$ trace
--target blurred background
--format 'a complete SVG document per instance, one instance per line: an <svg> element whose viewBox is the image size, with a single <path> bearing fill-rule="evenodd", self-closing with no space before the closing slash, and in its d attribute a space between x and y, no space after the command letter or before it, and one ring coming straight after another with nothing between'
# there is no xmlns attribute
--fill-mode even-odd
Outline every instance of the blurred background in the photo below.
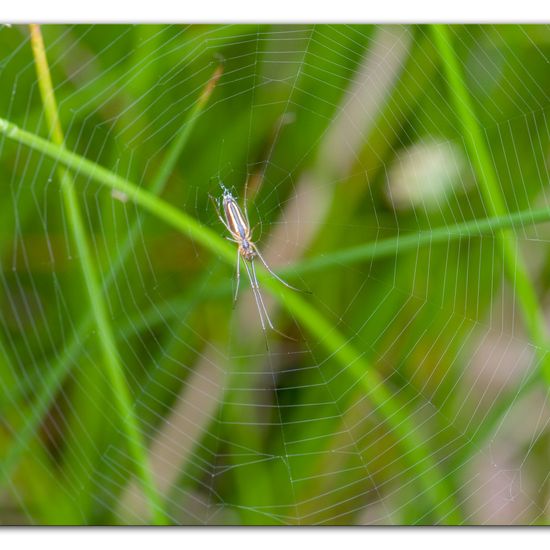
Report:
<svg viewBox="0 0 550 550"><path fill-rule="evenodd" d="M468 97L449 75L449 61L431 28L423 26L309 25L47 25L42 31L67 148L167 202L222 239L226 233L208 196L220 197L220 181L247 207L255 242L272 268L308 294L281 293L281 284L259 284L276 331L263 330L244 270L234 308L235 265L136 204L128 194L105 186L84 171L72 170L86 234L135 419L144 442L148 468L168 522L175 524L547 524L549 517L550 413L546 372L550 274L550 228L528 214L547 206L549 148L550 32L548 26L453 26L446 29ZM121 414L100 346L101 332L92 314L81 263L59 183L58 161L3 134L0 138L0 174L4 191L0 209L0 524L147 524L152 521L150 500L139 481L139 467L128 445L128 417ZM27 26L0 27L0 117L44 139L49 135ZM476 229L476 221L495 217L483 188L492 173L506 211L527 213L506 233ZM469 99L487 155L478 157L459 105ZM506 243L518 251L515 264L506 263ZM359 246L356 256L341 253Z"/></svg>

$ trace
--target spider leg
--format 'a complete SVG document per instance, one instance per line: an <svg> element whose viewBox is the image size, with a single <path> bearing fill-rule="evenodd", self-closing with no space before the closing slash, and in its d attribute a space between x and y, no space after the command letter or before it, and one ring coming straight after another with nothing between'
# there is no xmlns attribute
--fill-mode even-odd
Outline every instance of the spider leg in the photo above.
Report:
<svg viewBox="0 0 550 550"><path fill-rule="evenodd" d="M263 305L263 301L261 301L261 297L259 294L258 285L254 278L253 274L250 269L247 262L243 261L250 281L251 287L257 307L265 340L266 344L266 348L269 352L269 348L265 323L264 320L264 313L263 315L261 304ZM269 321L270 327L271 325L271 321Z"/></svg>
<svg viewBox="0 0 550 550"><path fill-rule="evenodd" d="M254 279L253 275L247 262L243 262L249 278L251 287L256 303L258 310L263 331L265 332L266 328L265 324L263 311L260 306L260 302L258 300L256 288L257 284Z"/></svg>
<svg viewBox="0 0 550 550"><path fill-rule="evenodd" d="M251 245L264 266L271 275L284 285L289 288L298 292L311 293L310 291L297 288L291 285L285 281L272 271L255 244L251 243Z"/></svg>
<svg viewBox="0 0 550 550"><path fill-rule="evenodd" d="M240 263L241 255L239 250L237 250L237 258L236 279L236 287L233 304L233 308L235 308L235 306L237 299L239 290L240 276Z"/></svg>
<svg viewBox="0 0 550 550"><path fill-rule="evenodd" d="M252 259L250 263L251 265L251 269L255 286L256 292L258 296L258 300L264 313L264 315L271 329L275 330L272 322L271 321L264 302L260 291L255 268L254 262Z"/></svg>
<svg viewBox="0 0 550 550"><path fill-rule="evenodd" d="M213 196L209 194L209 198L210 198L213 204L218 217L221 222L225 227L228 231L228 232L232 234L232 233L228 225L221 215L218 204L217 203Z"/></svg>
<svg viewBox="0 0 550 550"><path fill-rule="evenodd" d="M254 227L251 228L250 233L250 240L252 240L252 236L254 233L256 229L260 224L259 222L255 224ZM258 240L260 239L256 239L254 240Z"/></svg>
<svg viewBox="0 0 550 550"><path fill-rule="evenodd" d="M246 195L246 186L245 188L245 196L243 205L243 209L246 222L248 227L250 227L247 204ZM247 185L248 183L248 179L246 184Z"/></svg>
<svg viewBox="0 0 550 550"><path fill-rule="evenodd" d="M276 332L285 338L291 340L295 341L297 340L289 336L275 328L270 318L268 313L260 291L255 268L254 262L255 261L251 260L251 268L256 287L256 291L258 298L259 303L260 303L270 328L275 332Z"/></svg>

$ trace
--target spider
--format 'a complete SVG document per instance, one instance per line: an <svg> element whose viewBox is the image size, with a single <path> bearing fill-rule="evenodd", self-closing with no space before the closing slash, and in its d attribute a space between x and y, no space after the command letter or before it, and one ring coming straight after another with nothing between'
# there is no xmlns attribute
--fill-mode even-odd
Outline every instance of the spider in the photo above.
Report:
<svg viewBox="0 0 550 550"><path fill-rule="evenodd" d="M231 235L227 239L238 244L237 254L236 287L234 298L234 304L237 300L239 288L241 256L249 278L251 286L258 310L263 331L266 333L266 324L274 331L289 338L275 328L270 318L260 292L254 261L257 257L271 275L288 288L299 292L303 291L289 284L272 271L253 241L246 207L244 215L234 196L221 182L222 196L217 202L211 197L220 220ZM223 209L224 217L220 214L220 205Z"/></svg>

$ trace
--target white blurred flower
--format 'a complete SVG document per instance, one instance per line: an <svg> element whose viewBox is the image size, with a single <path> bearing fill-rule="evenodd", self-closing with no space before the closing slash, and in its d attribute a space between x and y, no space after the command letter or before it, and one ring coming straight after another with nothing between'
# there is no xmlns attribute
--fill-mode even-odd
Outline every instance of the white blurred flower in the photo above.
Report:
<svg viewBox="0 0 550 550"><path fill-rule="evenodd" d="M462 150L453 143L445 142L426 141L414 144L399 152L388 170L386 190L386 195L393 206L397 209L404 209L422 206L430 209L442 204L451 191L460 192L466 186L462 174L466 163Z"/></svg>

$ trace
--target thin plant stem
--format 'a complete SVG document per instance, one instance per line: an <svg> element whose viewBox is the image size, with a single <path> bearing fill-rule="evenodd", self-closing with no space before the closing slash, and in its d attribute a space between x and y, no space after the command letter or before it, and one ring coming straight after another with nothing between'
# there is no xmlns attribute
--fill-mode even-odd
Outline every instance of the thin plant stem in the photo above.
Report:
<svg viewBox="0 0 550 550"><path fill-rule="evenodd" d="M57 169L71 233L77 250L89 302L93 315L103 359L103 364L112 385L114 399L120 414L120 418L137 475L141 482L148 501L149 508L153 521L158 524L166 523L167 519L155 487L143 436L133 409L130 391L127 384L120 359L98 276L87 239L85 226L79 204L72 176L64 166ZM52 141L63 149L64 145L64 138L60 122L42 35L39 25L31 25L31 40L40 91L47 121L50 131Z"/></svg>
<svg viewBox="0 0 550 550"><path fill-rule="evenodd" d="M443 25L435 25L431 27L434 39L438 47L444 70L448 80L450 96L462 128L464 140L475 170L484 202L490 216L507 216L507 209L504 198L482 129L473 107L471 97L466 85L461 67L451 41L447 27ZM511 231L502 229L498 233L506 274L515 292L518 304L522 314L526 329L539 357L542 374L547 384L550 384L550 347L543 314L533 285L530 280L527 268L520 253L516 239Z"/></svg>
<svg viewBox="0 0 550 550"><path fill-rule="evenodd" d="M533 210L529 209L503 215L492 216L487 218L478 218L456 224L433 228L428 231L408 233L334 251L301 261L287 268L282 269L278 272L285 276L291 276L314 272L331 267L336 267L384 258L391 257L439 244L446 244L470 238L487 236L496 237L498 232L503 229L533 225L550 221L550 208L542 208Z"/></svg>

